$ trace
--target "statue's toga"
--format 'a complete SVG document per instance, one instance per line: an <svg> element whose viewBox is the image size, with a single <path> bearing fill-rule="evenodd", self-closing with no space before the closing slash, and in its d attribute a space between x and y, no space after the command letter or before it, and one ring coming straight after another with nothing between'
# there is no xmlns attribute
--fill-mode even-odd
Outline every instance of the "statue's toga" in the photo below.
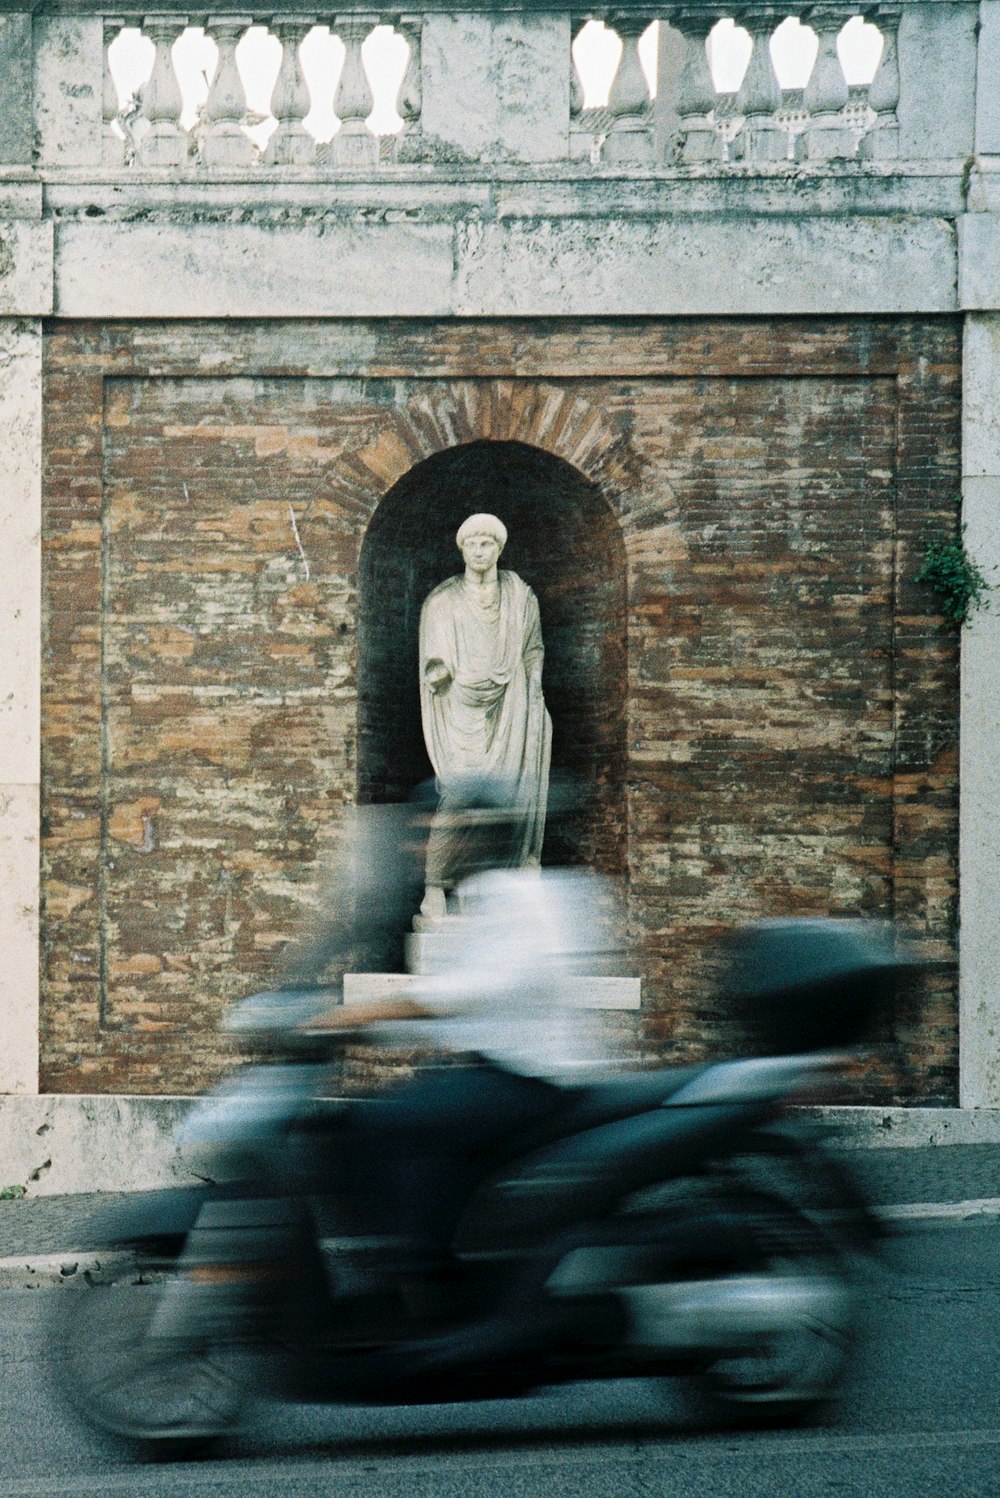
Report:
<svg viewBox="0 0 1000 1498"><path fill-rule="evenodd" d="M441 811L447 807L449 788L477 774L504 781L526 821L518 865L539 863L543 839L551 747L551 721L542 696L543 647L537 598L517 574L496 567L508 534L502 522L492 515L476 514L464 521L455 538L465 562L465 572L440 584L425 599L420 618L420 679L422 722L426 746L442 795ZM457 855L442 819L432 828L428 850L424 916L434 918L445 914L445 893L455 882L450 871Z"/></svg>

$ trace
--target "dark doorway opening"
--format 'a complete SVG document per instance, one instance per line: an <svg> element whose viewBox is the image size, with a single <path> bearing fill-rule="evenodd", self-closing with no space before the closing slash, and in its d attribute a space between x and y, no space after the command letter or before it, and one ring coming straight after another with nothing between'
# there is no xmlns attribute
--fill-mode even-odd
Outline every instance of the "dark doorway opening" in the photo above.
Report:
<svg viewBox="0 0 1000 1498"><path fill-rule="evenodd" d="M368 528L361 554L359 597L359 737L358 790L361 803L400 800L431 774L421 732L418 685L418 623L423 599L434 586L463 567L454 536L463 519L477 511L496 513L510 533L500 565L519 574L538 595L545 648L543 690L553 722L553 770L582 782L588 804L572 830L571 846L560 845L555 829L547 837L542 862L584 861L613 874L625 871L625 825L626 577L624 547L618 522L598 487L562 459L522 443L481 440L451 448L416 465L384 496Z"/></svg>

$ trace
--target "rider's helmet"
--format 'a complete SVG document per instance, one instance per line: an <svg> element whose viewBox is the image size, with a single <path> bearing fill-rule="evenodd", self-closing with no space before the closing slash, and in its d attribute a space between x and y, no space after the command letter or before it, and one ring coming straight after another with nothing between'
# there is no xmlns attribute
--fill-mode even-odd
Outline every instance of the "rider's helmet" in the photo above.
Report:
<svg viewBox="0 0 1000 1498"><path fill-rule="evenodd" d="M773 1054L838 1049L856 1044L872 1030L873 1023L890 1003L900 976L917 964L898 947L892 928L881 922L823 918L786 918L759 921L736 932L727 942L722 977L723 989Z"/></svg>

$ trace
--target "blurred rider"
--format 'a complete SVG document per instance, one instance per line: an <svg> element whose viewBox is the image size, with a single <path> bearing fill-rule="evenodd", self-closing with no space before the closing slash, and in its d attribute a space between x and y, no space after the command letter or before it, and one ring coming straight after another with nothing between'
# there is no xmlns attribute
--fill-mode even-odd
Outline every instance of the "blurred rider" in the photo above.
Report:
<svg viewBox="0 0 1000 1498"><path fill-rule="evenodd" d="M434 1306L433 1282L449 1264L449 1247L461 1210L473 1187L504 1154L507 1139L544 1120L565 1102L556 1080L597 1058L580 1039L587 1015L572 1006L574 977L593 967L593 954L605 948L602 883L587 873L509 867L512 853L524 838L521 817L502 785L477 778L452 797L448 814L463 846L462 876L456 888L457 913L447 932L448 959L435 974L413 977L403 994L389 999L337 1007L321 1021L328 1028L378 1026L381 1039L450 1052L450 1064L419 1069L413 1079L394 1089L379 1108L367 1143L387 1181L399 1227L412 1239L414 1285L430 1292L424 1304ZM410 1299L421 1310L419 1289Z"/></svg>

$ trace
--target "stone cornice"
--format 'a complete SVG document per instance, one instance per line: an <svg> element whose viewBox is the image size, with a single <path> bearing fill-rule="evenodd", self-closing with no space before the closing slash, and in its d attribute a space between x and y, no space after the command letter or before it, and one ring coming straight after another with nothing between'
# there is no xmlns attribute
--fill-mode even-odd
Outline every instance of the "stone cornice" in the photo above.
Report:
<svg viewBox="0 0 1000 1498"><path fill-rule="evenodd" d="M582 5L575 0L459 0L422 0L415 13L505 13L570 14L575 18L635 15L668 20L679 11L736 19L766 10L778 20L791 14L807 19L809 11L842 11L845 20L860 13L876 18L878 13L931 6L954 8L956 0L892 0L888 4L873 0L830 0L821 7L806 0L790 0L772 5L741 3L724 4L722 0L669 0L655 5L648 0L613 0L612 4ZM0 0L0 14L56 14L74 16L104 15L117 17L177 15L193 26L202 24L208 15L247 15L245 0L221 0L200 8L184 4L173 6L160 1L146 6L135 4L97 6L93 0ZM269 7L260 7L253 13L265 18L275 15L300 17L323 24L333 15L372 12L371 0L352 0L323 7L306 0L282 0ZM415 8L401 5L386 7L386 16ZM967 9L976 10L978 5L967 1Z"/></svg>

